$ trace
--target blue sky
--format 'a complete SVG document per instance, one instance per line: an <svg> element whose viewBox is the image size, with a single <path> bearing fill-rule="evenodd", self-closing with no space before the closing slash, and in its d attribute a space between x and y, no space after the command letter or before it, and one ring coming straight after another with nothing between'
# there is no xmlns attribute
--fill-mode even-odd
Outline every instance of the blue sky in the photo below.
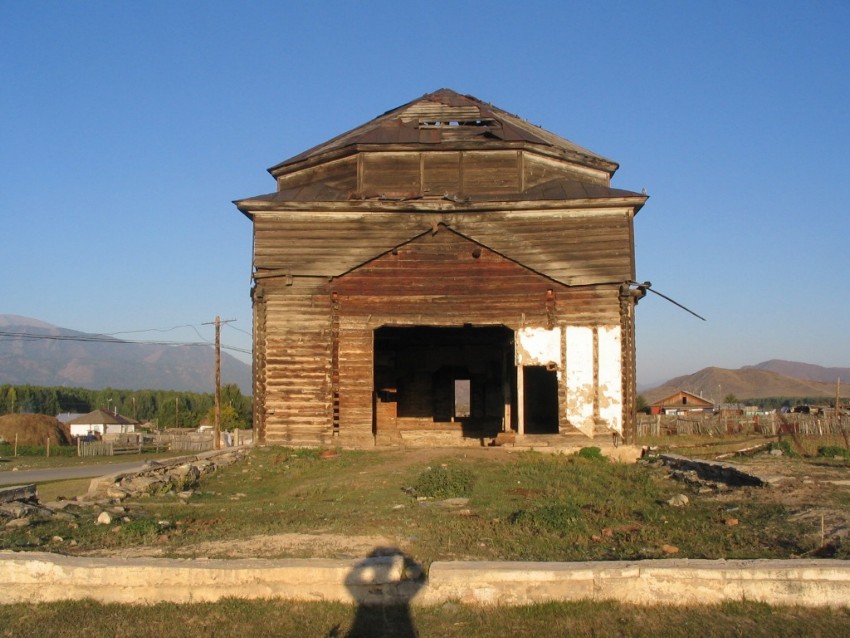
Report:
<svg viewBox="0 0 850 638"><path fill-rule="evenodd" d="M642 386L714 365L731 369L777 357L831 366L850 366L848 275L850 271L850 222L839 197L847 190L846 161L850 135L850 4L842 0L801 2L316 2L20 2L0 0L0 238L0 313L24 315L81 331L106 333L191 326L155 336L177 340L213 339L212 318L237 319L221 332L224 344L249 350L251 227L230 201L275 189L266 168L416 97L444 86L476 96L621 163L612 185L652 195L636 220L638 277L709 319L703 323L654 295L638 306L638 377Z"/></svg>

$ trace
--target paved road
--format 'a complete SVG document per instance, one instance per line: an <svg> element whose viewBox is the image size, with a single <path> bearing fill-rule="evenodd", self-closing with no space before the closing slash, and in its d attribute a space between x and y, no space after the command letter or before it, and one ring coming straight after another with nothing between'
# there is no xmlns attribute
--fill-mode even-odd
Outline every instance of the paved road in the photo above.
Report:
<svg viewBox="0 0 850 638"><path fill-rule="evenodd" d="M0 471L0 485L21 485L52 481L92 478L119 472L124 472L143 467L141 462L131 462L55 468L12 471Z"/></svg>

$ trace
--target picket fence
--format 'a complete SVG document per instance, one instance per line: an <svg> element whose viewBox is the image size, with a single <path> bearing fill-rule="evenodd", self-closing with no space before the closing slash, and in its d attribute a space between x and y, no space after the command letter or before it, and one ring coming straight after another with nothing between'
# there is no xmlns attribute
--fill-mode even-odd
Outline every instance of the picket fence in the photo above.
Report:
<svg viewBox="0 0 850 638"><path fill-rule="evenodd" d="M848 436L850 432L850 415L830 416L795 413L780 414L774 412L766 414L750 415L698 414L690 415L638 415L636 437L682 435L698 435L719 436L727 434L752 433L773 436L784 434L796 434L808 436Z"/></svg>

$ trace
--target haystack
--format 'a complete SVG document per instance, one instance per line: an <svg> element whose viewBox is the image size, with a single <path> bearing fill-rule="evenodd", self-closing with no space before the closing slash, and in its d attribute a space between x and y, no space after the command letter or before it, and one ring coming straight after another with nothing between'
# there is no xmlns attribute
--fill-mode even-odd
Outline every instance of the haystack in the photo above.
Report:
<svg viewBox="0 0 850 638"><path fill-rule="evenodd" d="M70 435L65 425L52 416L37 414L7 414L0 417L0 437L9 443L14 443L16 434L18 445L44 445L49 437L51 445L67 445L71 443Z"/></svg>

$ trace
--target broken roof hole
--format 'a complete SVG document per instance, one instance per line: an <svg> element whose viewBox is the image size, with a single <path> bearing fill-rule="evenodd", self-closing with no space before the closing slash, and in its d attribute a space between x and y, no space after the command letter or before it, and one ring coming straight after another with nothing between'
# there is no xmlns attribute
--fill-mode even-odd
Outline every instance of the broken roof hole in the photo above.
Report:
<svg viewBox="0 0 850 638"><path fill-rule="evenodd" d="M428 119L419 121L419 128L432 128L455 127L488 127L497 125L496 121L492 119L458 120L454 119L440 120Z"/></svg>

